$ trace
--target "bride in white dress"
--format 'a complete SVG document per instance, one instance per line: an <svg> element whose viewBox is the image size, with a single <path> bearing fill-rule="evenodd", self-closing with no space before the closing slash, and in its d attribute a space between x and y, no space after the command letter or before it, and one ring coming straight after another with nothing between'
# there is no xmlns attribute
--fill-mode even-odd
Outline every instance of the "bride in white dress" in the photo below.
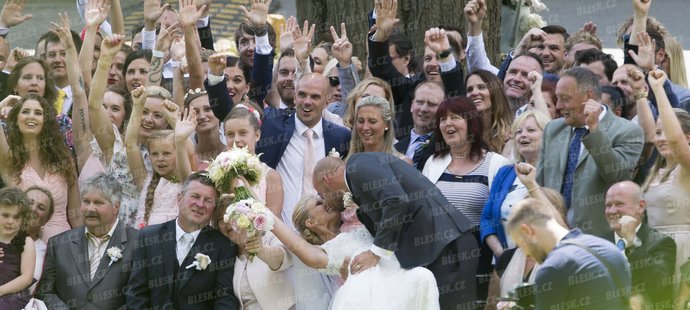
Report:
<svg viewBox="0 0 690 310"><path fill-rule="evenodd" d="M272 231L294 254L308 266L328 275L340 275L344 262L369 249L373 243L373 236L363 227L340 233L341 219L340 213L325 207L323 201L315 196L305 196L297 205L293 214L294 227L303 235L298 235L279 219L274 217L276 222ZM434 276L427 268L419 267L408 270L401 268L397 259L393 255L391 259L380 259L377 265L356 274L352 274L348 265L347 272L347 280L337 291L331 302L331 310L345 309L408 309L412 310L423 309L439 309L438 290Z"/></svg>

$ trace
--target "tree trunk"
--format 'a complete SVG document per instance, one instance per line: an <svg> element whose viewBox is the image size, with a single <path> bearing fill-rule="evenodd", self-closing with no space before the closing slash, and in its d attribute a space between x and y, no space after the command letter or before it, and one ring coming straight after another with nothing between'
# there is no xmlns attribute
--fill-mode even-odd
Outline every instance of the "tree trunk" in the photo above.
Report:
<svg viewBox="0 0 690 310"><path fill-rule="evenodd" d="M300 26L306 18L311 23L316 23L316 30L314 44L324 41L332 41L329 30L332 24L340 33L339 24L345 22L347 27L348 36L354 47L354 54L362 59L366 58L366 36L369 30L367 15L373 8L373 0L296 0L299 24ZM463 39L466 39L466 26L463 9L468 0L398 0L398 17L400 21L399 29L410 37L415 47L416 56L422 56L424 52L424 34L427 29L443 24L455 25L463 29ZM487 0L487 15L482 26L487 53L492 63L497 66L500 59L499 51L501 18L500 14L501 4L499 0Z"/></svg>

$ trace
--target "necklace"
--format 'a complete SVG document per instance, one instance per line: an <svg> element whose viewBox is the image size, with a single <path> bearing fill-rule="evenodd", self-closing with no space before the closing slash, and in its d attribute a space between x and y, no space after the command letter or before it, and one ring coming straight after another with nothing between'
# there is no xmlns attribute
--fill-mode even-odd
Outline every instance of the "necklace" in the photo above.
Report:
<svg viewBox="0 0 690 310"><path fill-rule="evenodd" d="M464 159L468 156L467 155L463 155L461 156L451 156L453 160L454 159Z"/></svg>

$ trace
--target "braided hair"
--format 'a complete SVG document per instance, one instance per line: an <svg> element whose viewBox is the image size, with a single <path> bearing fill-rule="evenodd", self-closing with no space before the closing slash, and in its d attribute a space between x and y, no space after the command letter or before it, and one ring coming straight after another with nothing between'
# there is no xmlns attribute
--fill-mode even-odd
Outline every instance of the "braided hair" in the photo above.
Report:
<svg viewBox="0 0 690 310"><path fill-rule="evenodd" d="M146 193L145 201L144 218L144 223L148 223L149 218L151 213L155 197L155 190L160 182L161 176L154 168L152 178L147 188ZM148 140L148 146L151 150L151 141L162 141L166 140L173 139L174 135L174 130L160 130L152 133Z"/></svg>

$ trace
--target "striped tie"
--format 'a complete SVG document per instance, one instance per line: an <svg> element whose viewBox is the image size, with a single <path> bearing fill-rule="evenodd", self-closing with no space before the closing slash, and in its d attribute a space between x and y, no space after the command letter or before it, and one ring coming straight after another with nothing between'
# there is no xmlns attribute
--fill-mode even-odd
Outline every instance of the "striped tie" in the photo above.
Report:
<svg viewBox="0 0 690 310"><path fill-rule="evenodd" d="M107 243L110 238L111 237L107 235L102 238L95 237L95 236L90 234L89 239L93 244L93 252L90 259L90 278L93 279L96 273L102 257L102 253L100 250L103 245Z"/></svg>

